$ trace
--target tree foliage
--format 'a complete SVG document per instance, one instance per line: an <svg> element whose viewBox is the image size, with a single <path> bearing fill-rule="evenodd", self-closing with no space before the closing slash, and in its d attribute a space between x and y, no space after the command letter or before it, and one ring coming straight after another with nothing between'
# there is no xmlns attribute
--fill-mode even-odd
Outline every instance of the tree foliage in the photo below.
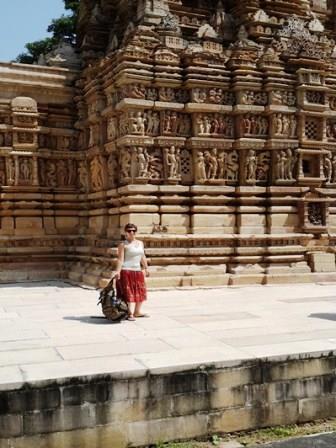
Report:
<svg viewBox="0 0 336 448"><path fill-rule="evenodd" d="M45 54L49 52L62 41L65 40L73 44L75 43L76 35L76 24L79 8L80 0L63 0L65 9L71 14L67 15L63 15L60 17L52 20L47 29L51 36L41 40L27 43L25 47L27 51L18 55L15 61L22 63L32 64L37 62L41 54Z"/></svg>

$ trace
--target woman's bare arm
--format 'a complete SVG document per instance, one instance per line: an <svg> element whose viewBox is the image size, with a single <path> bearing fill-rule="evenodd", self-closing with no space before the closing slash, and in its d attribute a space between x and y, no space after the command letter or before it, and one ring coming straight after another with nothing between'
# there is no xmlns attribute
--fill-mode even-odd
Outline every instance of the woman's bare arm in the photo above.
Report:
<svg viewBox="0 0 336 448"><path fill-rule="evenodd" d="M120 277L120 273L124 259L124 244L122 243L120 243L118 247L118 254L116 272L116 278L119 279Z"/></svg>

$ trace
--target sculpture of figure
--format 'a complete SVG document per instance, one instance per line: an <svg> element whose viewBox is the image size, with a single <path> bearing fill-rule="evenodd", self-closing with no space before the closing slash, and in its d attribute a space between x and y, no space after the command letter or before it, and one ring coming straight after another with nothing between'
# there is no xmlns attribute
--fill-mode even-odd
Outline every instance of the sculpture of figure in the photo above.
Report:
<svg viewBox="0 0 336 448"><path fill-rule="evenodd" d="M8 178L8 183L9 185L13 185L15 182L15 162L12 157L7 159Z"/></svg>
<svg viewBox="0 0 336 448"><path fill-rule="evenodd" d="M204 122L202 116L198 116L197 121L197 130L198 134L203 135L205 133L205 129Z"/></svg>
<svg viewBox="0 0 336 448"><path fill-rule="evenodd" d="M116 157L114 154L110 154L107 161L107 169L109 180L110 186L115 186L116 182L117 174L118 170L118 166L117 162Z"/></svg>
<svg viewBox="0 0 336 448"><path fill-rule="evenodd" d="M221 104L223 100L223 90L221 88L217 88L219 89L216 89L215 102L217 104Z"/></svg>
<svg viewBox="0 0 336 448"><path fill-rule="evenodd" d="M207 93L205 89L197 88L193 90L193 100L198 103L203 103L206 101L207 97Z"/></svg>
<svg viewBox="0 0 336 448"><path fill-rule="evenodd" d="M275 127L274 129L275 135L282 135L283 133L283 124L282 115L280 114L276 114L275 117L275 121L274 123Z"/></svg>
<svg viewBox="0 0 336 448"><path fill-rule="evenodd" d="M231 138L234 136L234 132L233 121L231 117L226 117L225 121L226 125L226 129L225 136Z"/></svg>
<svg viewBox="0 0 336 448"><path fill-rule="evenodd" d="M54 161L50 160L47 161L46 176L46 185L53 188L57 187L57 173L56 164Z"/></svg>
<svg viewBox="0 0 336 448"><path fill-rule="evenodd" d="M149 154L146 151L146 157L148 161L148 166L149 178L152 179L161 179L163 176L163 172L162 153L157 150Z"/></svg>
<svg viewBox="0 0 336 448"><path fill-rule="evenodd" d="M207 164L207 179L216 179L218 169L217 150L215 147L210 153L208 150L205 154L205 160Z"/></svg>
<svg viewBox="0 0 336 448"><path fill-rule="evenodd" d="M88 172L86 164L84 161L80 161L78 169L78 175L80 188L81 188L85 191L87 191L89 187Z"/></svg>
<svg viewBox="0 0 336 448"><path fill-rule="evenodd" d="M144 151L142 147L139 147L137 150L137 163L138 173L137 177L141 178L145 178L148 177L148 161L145 155Z"/></svg>
<svg viewBox="0 0 336 448"><path fill-rule="evenodd" d="M142 112L137 112L136 119L136 132L142 134L140 135L145 135L145 121L146 121L143 115L142 116Z"/></svg>
<svg viewBox="0 0 336 448"><path fill-rule="evenodd" d="M58 186L62 187L66 185L67 183L67 178L68 174L66 166L64 160L59 160L57 164L57 170L58 182Z"/></svg>
<svg viewBox="0 0 336 448"><path fill-rule="evenodd" d="M116 137L116 131L115 120L114 118L110 118L108 121L107 126L107 137L110 141L115 139Z"/></svg>
<svg viewBox="0 0 336 448"><path fill-rule="evenodd" d="M157 99L157 92L155 88L148 88L147 91L147 99L152 101L156 101Z"/></svg>
<svg viewBox="0 0 336 448"><path fill-rule="evenodd" d="M216 89L213 88L209 90L209 102L212 103L216 103L216 99L217 95Z"/></svg>
<svg viewBox="0 0 336 448"><path fill-rule="evenodd" d="M287 151L287 158L285 168L285 179L288 180L292 180L294 179L293 175L294 169L296 162L296 156L292 153L291 149L288 148Z"/></svg>
<svg viewBox="0 0 336 448"><path fill-rule="evenodd" d="M280 90L276 90L272 92L272 104L278 105L282 105L283 103L283 92Z"/></svg>
<svg viewBox="0 0 336 448"><path fill-rule="evenodd" d="M252 132L252 124L251 119L249 115L245 115L242 122L243 131L243 135L244 134L250 135Z"/></svg>
<svg viewBox="0 0 336 448"><path fill-rule="evenodd" d="M258 124L259 126L258 135L263 135L261 136L267 135L268 131L268 120L264 117L258 117Z"/></svg>
<svg viewBox="0 0 336 448"><path fill-rule="evenodd" d="M251 123L251 134L254 135L258 135L260 132L260 117L256 117L255 115L252 115L250 119Z"/></svg>
<svg viewBox="0 0 336 448"><path fill-rule="evenodd" d="M227 117L222 116L224 115L219 115L219 128L218 130L219 134L224 135L228 134L227 133Z"/></svg>
<svg viewBox="0 0 336 448"><path fill-rule="evenodd" d="M326 130L326 134L327 138L332 138L332 127L330 123L328 122L327 121Z"/></svg>
<svg viewBox="0 0 336 448"><path fill-rule="evenodd" d="M226 170L227 159L227 155L225 151L222 151L218 156L217 161L218 159L218 178L221 179L226 179L227 175Z"/></svg>
<svg viewBox="0 0 336 448"><path fill-rule="evenodd" d="M220 125L218 116L214 115L212 120L211 127L211 134L213 134L217 135L219 133L219 129Z"/></svg>
<svg viewBox="0 0 336 448"><path fill-rule="evenodd" d="M326 179L326 183L331 183L333 171L332 160L332 156L330 150L326 155L325 153L324 166L324 174Z"/></svg>
<svg viewBox="0 0 336 448"><path fill-rule="evenodd" d="M335 153L332 159L332 183L336 183L336 155Z"/></svg>
<svg viewBox="0 0 336 448"><path fill-rule="evenodd" d="M158 113L159 112L154 112L152 116L153 124L153 135L158 135L160 131L160 117Z"/></svg>
<svg viewBox="0 0 336 448"><path fill-rule="evenodd" d="M154 124L153 118L152 111L149 110L146 115L147 127L147 134L151 135L153 134Z"/></svg>
<svg viewBox="0 0 336 448"><path fill-rule="evenodd" d="M171 123L170 121L171 132L174 134L176 134L177 130L177 126L178 124L177 120L178 120L177 114L174 110L172 113L171 111Z"/></svg>
<svg viewBox="0 0 336 448"><path fill-rule="evenodd" d="M209 117L207 116L206 116L203 118L205 130L205 134L210 135L211 133L211 121Z"/></svg>
<svg viewBox="0 0 336 448"><path fill-rule="evenodd" d="M286 176L286 174L285 173L288 161L287 156L285 151L281 151L280 154L277 154L277 162L276 166L277 172L277 179L281 180L285 180Z"/></svg>
<svg viewBox="0 0 336 448"><path fill-rule="evenodd" d="M170 133L171 131L171 116L169 112L167 110L164 115L164 133Z"/></svg>
<svg viewBox="0 0 336 448"><path fill-rule="evenodd" d="M179 173L179 162L177 152L174 145L169 148L165 148L164 153L165 151L165 157L166 163L168 170L168 179L175 179L178 177Z"/></svg>
<svg viewBox="0 0 336 448"><path fill-rule="evenodd" d="M170 102L175 101L175 90L172 88L161 88L159 91L159 97L161 101L165 101Z"/></svg>
<svg viewBox="0 0 336 448"><path fill-rule="evenodd" d="M203 153L200 150L197 154L196 167L195 172L196 170L196 177L199 182L203 182L207 180L205 165L205 161Z"/></svg>
<svg viewBox="0 0 336 448"><path fill-rule="evenodd" d="M246 168L246 180L249 181L256 181L257 160L257 159L255 150L249 150L246 160L245 164Z"/></svg>
<svg viewBox="0 0 336 448"><path fill-rule="evenodd" d="M27 158L23 158L23 159L20 164L20 176L22 180L27 181L31 180L31 175L32 175L30 162Z"/></svg>
<svg viewBox="0 0 336 448"><path fill-rule="evenodd" d="M295 138L297 133L297 120L295 116L296 115L290 115L290 119L289 132L291 138Z"/></svg>
<svg viewBox="0 0 336 448"><path fill-rule="evenodd" d="M128 148L125 148L120 157L120 161L121 177L126 178L132 177L131 176L131 156Z"/></svg>
<svg viewBox="0 0 336 448"><path fill-rule="evenodd" d="M102 159L98 156L93 158L90 163L91 177L91 182L92 186L95 191L102 190L104 187L104 181L103 166L101 160Z"/></svg>
<svg viewBox="0 0 336 448"><path fill-rule="evenodd" d="M75 185L77 180L76 178L77 168L76 161L72 159L68 159L67 162L67 168L68 172L67 181L67 185Z"/></svg>
<svg viewBox="0 0 336 448"><path fill-rule="evenodd" d="M288 138L290 131L289 133L290 124L290 120L288 116L289 115L283 115L283 135L287 136Z"/></svg>
<svg viewBox="0 0 336 448"><path fill-rule="evenodd" d="M131 94L133 98L144 99L145 99L146 92L146 88L143 85L139 84L134 84L132 88L131 89Z"/></svg>

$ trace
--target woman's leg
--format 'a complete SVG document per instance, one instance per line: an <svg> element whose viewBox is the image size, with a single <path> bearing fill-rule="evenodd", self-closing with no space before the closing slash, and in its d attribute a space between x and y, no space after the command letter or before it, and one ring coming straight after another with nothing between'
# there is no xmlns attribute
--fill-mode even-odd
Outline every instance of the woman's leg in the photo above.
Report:
<svg viewBox="0 0 336 448"><path fill-rule="evenodd" d="M134 318L134 316L136 313L136 304L132 302L128 302L128 317L130 318Z"/></svg>
<svg viewBox="0 0 336 448"><path fill-rule="evenodd" d="M141 310L142 302L136 302L135 305L134 312L134 316L138 316L141 315Z"/></svg>

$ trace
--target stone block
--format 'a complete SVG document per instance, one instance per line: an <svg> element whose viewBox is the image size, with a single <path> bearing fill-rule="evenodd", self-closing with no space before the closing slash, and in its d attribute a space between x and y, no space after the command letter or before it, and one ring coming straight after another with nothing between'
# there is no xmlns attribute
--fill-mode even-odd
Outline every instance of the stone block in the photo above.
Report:
<svg viewBox="0 0 336 448"><path fill-rule="evenodd" d="M188 286L191 286L191 281L190 277L172 276L169 276L165 277L150 277L146 280L148 287L152 288L171 287L177 287L182 286L182 281L186 280L188 282Z"/></svg>
<svg viewBox="0 0 336 448"><path fill-rule="evenodd" d="M313 275L309 273L303 274L296 273L290 274L279 274L279 273L275 275L267 274L265 280L265 284L284 284L305 283L311 283L313 280Z"/></svg>
<svg viewBox="0 0 336 448"><path fill-rule="evenodd" d="M79 226L79 217L73 216L63 216L61 217L55 217L55 225L58 231L62 233L63 232L73 232L77 230Z"/></svg>
<svg viewBox="0 0 336 448"><path fill-rule="evenodd" d="M108 383L104 382L97 383L93 382L89 384L66 386L62 388L62 406L69 406L80 405L86 402L93 403L99 403L107 401L109 393L109 388Z"/></svg>
<svg viewBox="0 0 336 448"><path fill-rule="evenodd" d="M184 229L187 233L190 226L190 218L188 214L179 213L169 214L166 213L161 215L161 225L163 226L167 226L170 232L172 227L175 228L180 228Z"/></svg>
<svg viewBox="0 0 336 448"><path fill-rule="evenodd" d="M293 213L277 214L273 214L269 215L268 220L268 224L270 228L272 233L287 233L294 232L299 226L299 215Z"/></svg>
<svg viewBox="0 0 336 448"><path fill-rule="evenodd" d="M266 406L262 414L262 420L256 420L256 427L263 426L276 426L287 425L292 424L297 422L298 416L298 408L299 408L297 400L289 400L277 403ZM256 411L256 417L258 414L257 409Z"/></svg>
<svg viewBox="0 0 336 448"><path fill-rule="evenodd" d="M193 276L191 280L191 285L194 286L226 286L229 284L230 276L225 274L224 275L220 275L216 274L218 275L211 275Z"/></svg>
<svg viewBox="0 0 336 448"><path fill-rule="evenodd" d="M146 421L146 419L151 418L148 414L154 414L159 406L161 410L157 415L162 418L168 417L170 413L164 403L169 400L168 399L157 402L147 399L149 400L127 400L116 402L108 402L104 404L98 404L96 408L96 425L104 425L116 422L124 422L126 423L140 421ZM154 404L153 408L151 408L151 404Z"/></svg>
<svg viewBox="0 0 336 448"><path fill-rule="evenodd" d="M238 407L239 408L226 409L222 411L218 412L211 412L209 415L209 424L208 428L210 433L222 433L239 431L248 430L256 427L256 410L252 408Z"/></svg>
<svg viewBox="0 0 336 448"><path fill-rule="evenodd" d="M62 431L66 431L81 428L94 427L96 424L96 409L94 405L85 403L83 406L70 406L53 410L42 410L39 412L31 412L23 414L23 428L25 434L30 435Z"/></svg>
<svg viewBox="0 0 336 448"><path fill-rule="evenodd" d="M212 389L227 389L251 383L252 382L261 382L261 371L257 363L249 367L241 367L230 369L217 370L209 372L209 383Z"/></svg>
<svg viewBox="0 0 336 448"><path fill-rule="evenodd" d="M309 254L310 267L311 266L313 272L335 272L336 270L335 255L334 253L324 253L317 252Z"/></svg>
<svg viewBox="0 0 336 448"><path fill-rule="evenodd" d="M332 357L330 358L315 358L303 360L295 360L288 362L269 364L263 371L263 376L267 382L271 382L291 380L296 380L302 378L316 377L326 375L331 375L336 367L336 359Z"/></svg>
<svg viewBox="0 0 336 448"><path fill-rule="evenodd" d="M190 415L195 414L202 411L208 411L209 407L209 396L208 392L204 392L200 393L195 392L191 394L181 394L175 395L171 397L172 406L171 411L172 415L177 416L186 415Z"/></svg>
<svg viewBox="0 0 336 448"><path fill-rule="evenodd" d="M265 275L263 274L242 274L240 275L231 275L230 277L229 284L232 285L243 285L260 284L260 285L265 283Z"/></svg>
<svg viewBox="0 0 336 448"><path fill-rule="evenodd" d="M132 223L137 225L139 233L152 233L154 225L160 224L160 215L157 213L127 213L129 214L124 214L120 216L120 226L122 230L127 223ZM144 228L152 230L144 232Z"/></svg>
<svg viewBox="0 0 336 448"><path fill-rule="evenodd" d="M151 445L163 441L167 442L178 439L189 439L199 437L207 433L207 424L208 418L206 414L198 414L196 415L192 415L162 419L137 422L128 424L128 439L131 447L144 446Z"/></svg>
<svg viewBox="0 0 336 448"><path fill-rule="evenodd" d="M109 448L125 448L128 446L128 442L126 438L126 429L122 423L118 421L118 423L102 426L98 426L94 428L81 429L77 430L32 436L20 437L0 440L0 448L25 448L29 447L40 448Z"/></svg>
<svg viewBox="0 0 336 448"><path fill-rule="evenodd" d="M7 396L6 397L8 405L8 413L23 413L27 411L39 410L44 409L51 409L56 408L60 406L60 390L57 388L50 388L42 389L34 388L36 389L20 390L2 394L3 397ZM0 399L1 401L1 394Z"/></svg>
<svg viewBox="0 0 336 448"><path fill-rule="evenodd" d="M245 392L244 387L238 387L234 388L221 388L213 390L210 396L210 409L215 409L213 410L232 407L240 407L244 405L245 401Z"/></svg>
<svg viewBox="0 0 336 448"><path fill-rule="evenodd" d="M23 434L23 424L22 415L16 414L8 414L6 415L1 415L0 418L0 438L6 438L17 437Z"/></svg>
<svg viewBox="0 0 336 448"><path fill-rule="evenodd" d="M336 416L336 395L327 395L327 396L312 398L308 398L299 400L298 405L298 415L297 417L298 421L303 422L332 417Z"/></svg>
<svg viewBox="0 0 336 448"><path fill-rule="evenodd" d="M223 228L223 227L230 228L234 228L235 224L235 214L209 214L194 214L191 221L192 227L207 227L212 228L210 227Z"/></svg>

